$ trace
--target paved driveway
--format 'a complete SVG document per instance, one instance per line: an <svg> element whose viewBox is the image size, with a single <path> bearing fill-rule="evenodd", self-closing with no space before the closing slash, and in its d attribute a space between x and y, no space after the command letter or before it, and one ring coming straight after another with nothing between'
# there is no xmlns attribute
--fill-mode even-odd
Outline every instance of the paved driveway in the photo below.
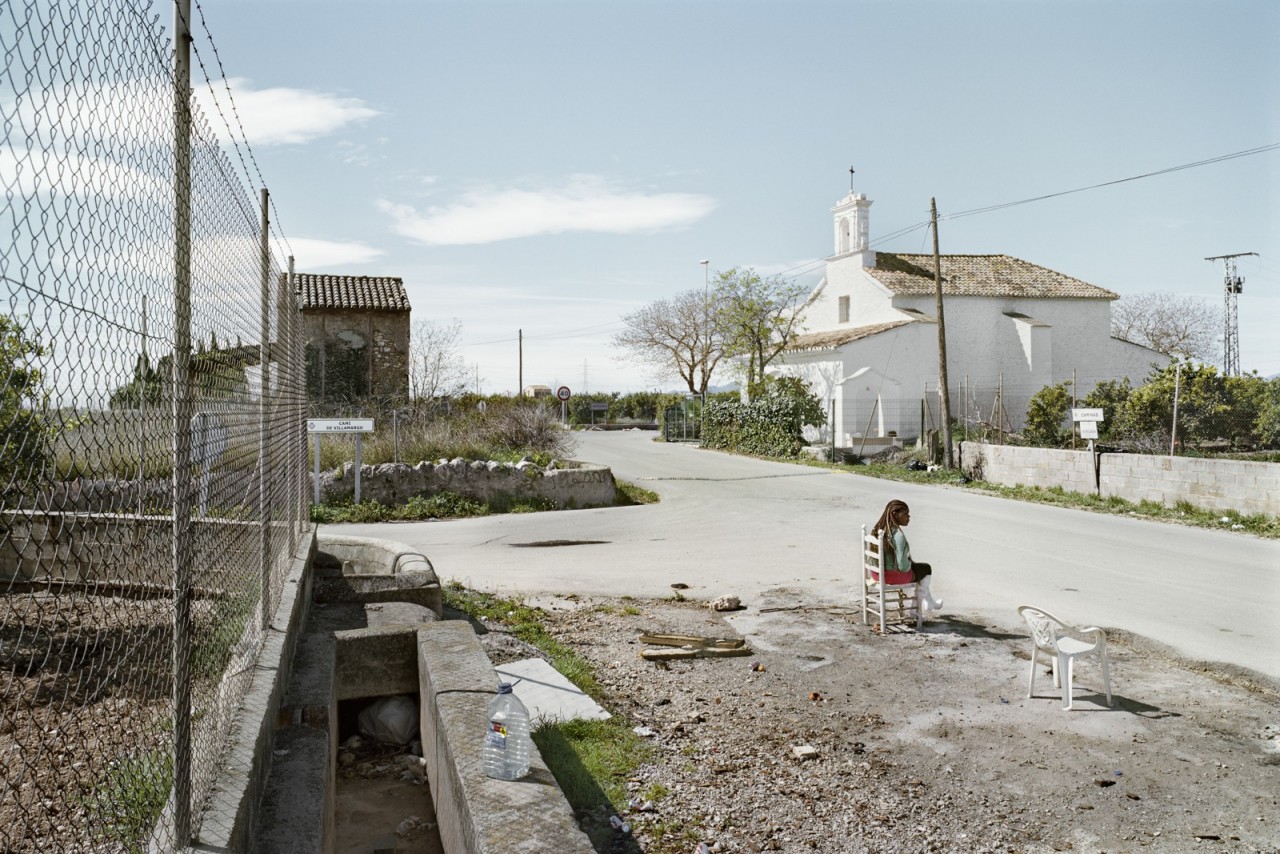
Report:
<svg viewBox="0 0 1280 854"><path fill-rule="evenodd" d="M1231 664L1280 680L1280 582L1280 541L1012 501L959 489L905 484L791 464L762 461L654 441L652 432L582 433L576 458L610 465L617 476L658 492L664 500L650 506L501 516L445 522L328 526L352 534L383 537L414 545L430 558L441 578L507 594L566 593L669 597L673 582L691 585L685 595L704 599L732 593L749 605L763 591L786 587L801 603L848 604L855 584L859 527L873 522L888 499L900 497L912 506L912 523L908 531L914 556L935 566L934 593L946 600L946 611L1012 625L1018 604L1036 604L1070 621L1119 628L1168 645L1191 659Z"/></svg>

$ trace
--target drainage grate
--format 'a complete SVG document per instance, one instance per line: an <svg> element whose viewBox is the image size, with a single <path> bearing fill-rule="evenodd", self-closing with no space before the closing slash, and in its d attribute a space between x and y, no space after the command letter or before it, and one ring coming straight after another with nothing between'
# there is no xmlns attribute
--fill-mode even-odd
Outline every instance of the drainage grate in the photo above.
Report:
<svg viewBox="0 0 1280 854"><path fill-rule="evenodd" d="M522 548L530 548L553 547L598 544L608 544L609 541L585 540L546 540L521 543L514 543L508 544L513 547Z"/></svg>

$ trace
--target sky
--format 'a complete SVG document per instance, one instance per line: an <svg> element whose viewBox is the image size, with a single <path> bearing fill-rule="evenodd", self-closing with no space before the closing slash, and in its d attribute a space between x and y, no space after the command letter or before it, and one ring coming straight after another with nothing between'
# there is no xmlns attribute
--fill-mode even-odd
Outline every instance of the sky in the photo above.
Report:
<svg viewBox="0 0 1280 854"><path fill-rule="evenodd" d="M872 199L870 241L882 251L931 252L927 228L883 238L927 221L931 197L938 201L942 253L1010 254L1126 295L1161 292L1223 304L1223 266L1205 257L1255 251L1239 260L1239 350L1242 369L1280 375L1280 149L976 215L955 214L1155 172L1280 142L1280 8L1273 0L1050 2L1031 0L841 0L837 2L736 0L475 2L447 0L224 0L199 4L214 41L197 28L196 53L219 58L299 272L403 277L416 320L461 323L460 356L481 392L516 391L523 335L523 381L595 392L679 388L611 345L624 316L650 302L704 287L706 277L738 265L818 284L822 259L834 252L830 208L853 187Z"/></svg>

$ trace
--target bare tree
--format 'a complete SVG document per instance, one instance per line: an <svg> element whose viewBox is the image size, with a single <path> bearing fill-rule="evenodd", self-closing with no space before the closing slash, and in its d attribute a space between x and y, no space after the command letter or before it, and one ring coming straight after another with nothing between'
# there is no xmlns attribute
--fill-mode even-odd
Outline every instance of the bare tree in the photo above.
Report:
<svg viewBox="0 0 1280 854"><path fill-rule="evenodd" d="M1167 355L1179 354L1203 361L1211 361L1217 356L1222 318L1218 310L1201 298L1163 293L1150 293L1124 297L1113 305L1111 323L1113 336L1149 347Z"/></svg>
<svg viewBox="0 0 1280 854"><path fill-rule="evenodd" d="M715 286L717 325L724 337L726 355L747 358L743 367L749 396L754 397L763 388L766 368L783 350L794 335L800 332L800 308L809 291L805 285L776 276L763 278L751 268L733 268L719 274Z"/></svg>
<svg viewBox="0 0 1280 854"><path fill-rule="evenodd" d="M432 399L456 396L466 389L470 373L460 356L458 343L461 333L461 323L455 319L447 323L428 320L414 321L411 328L410 359L409 375L411 396L418 399Z"/></svg>
<svg viewBox="0 0 1280 854"><path fill-rule="evenodd" d="M622 318L625 328L613 338L613 344L639 361L652 367L659 377L677 377L684 382L691 393L705 393L716 368L724 354L722 339L714 319L714 310L703 291L687 291L670 299L653 302Z"/></svg>

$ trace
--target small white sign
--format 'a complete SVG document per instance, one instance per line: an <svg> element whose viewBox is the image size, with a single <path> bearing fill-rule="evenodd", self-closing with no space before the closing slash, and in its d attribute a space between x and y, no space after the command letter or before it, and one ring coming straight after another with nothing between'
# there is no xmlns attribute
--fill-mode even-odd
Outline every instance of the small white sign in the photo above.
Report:
<svg viewBox="0 0 1280 854"><path fill-rule="evenodd" d="M1102 408L1072 408L1072 420L1076 422L1101 422L1105 420L1104 413Z"/></svg>
<svg viewBox="0 0 1280 854"><path fill-rule="evenodd" d="M361 433L374 432L374 419L308 419L307 424L307 433Z"/></svg>
<svg viewBox="0 0 1280 854"><path fill-rule="evenodd" d="M1087 439L1098 439L1098 422L1094 421L1082 421L1079 425L1080 437Z"/></svg>

